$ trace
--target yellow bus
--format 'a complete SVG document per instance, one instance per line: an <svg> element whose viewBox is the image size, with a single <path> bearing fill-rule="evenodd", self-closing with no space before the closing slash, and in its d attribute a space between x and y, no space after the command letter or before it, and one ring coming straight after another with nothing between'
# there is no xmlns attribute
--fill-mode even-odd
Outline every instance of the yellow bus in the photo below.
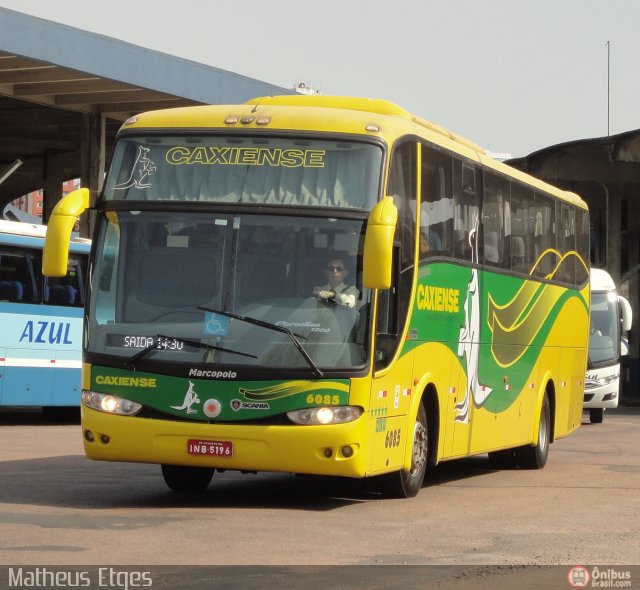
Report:
<svg viewBox="0 0 640 590"><path fill-rule="evenodd" d="M105 184L97 204L84 332L82 434L86 455L92 459L160 464L167 486L176 491L203 490L216 470L270 471L377 479L379 489L393 497L416 496L428 471L439 462L487 452L494 466L544 467L550 443L572 432L581 422L589 320L589 213L582 200L489 158L480 147L385 100L302 95L257 98L243 105L207 106L143 113L126 121L119 132ZM67 236L78 215L88 207L88 191L82 188L59 203L50 219L43 270L50 277L66 273Z"/></svg>

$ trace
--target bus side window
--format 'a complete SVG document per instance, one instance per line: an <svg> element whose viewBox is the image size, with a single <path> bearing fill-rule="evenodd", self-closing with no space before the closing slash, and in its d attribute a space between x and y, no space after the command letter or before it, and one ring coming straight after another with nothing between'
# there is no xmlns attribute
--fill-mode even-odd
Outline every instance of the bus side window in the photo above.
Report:
<svg viewBox="0 0 640 590"><path fill-rule="evenodd" d="M420 247L419 251L420 259L430 256L451 256L453 252L453 200L452 177L452 157L433 148L422 145L422 171L420 217Z"/></svg>
<svg viewBox="0 0 640 590"><path fill-rule="evenodd" d="M400 339L407 316L415 267L416 224L417 178L417 143L407 140L396 148L392 157L387 193L394 195L394 201L398 209L399 216L395 236L393 283L390 289L378 291L378 299L376 349L376 370L386 366L393 360L393 353L400 344Z"/></svg>
<svg viewBox="0 0 640 590"><path fill-rule="evenodd" d="M68 271L66 276L58 278L50 277L45 277L43 302L52 305L83 307L83 278L86 271L86 256L82 256L74 254L70 254L68 262Z"/></svg>
<svg viewBox="0 0 640 590"><path fill-rule="evenodd" d="M33 273L33 268L32 259L34 256L30 251L19 248L15 248L8 247L0 250L0 300L18 301L29 303L34 303L37 296L37 290Z"/></svg>
<svg viewBox="0 0 640 590"><path fill-rule="evenodd" d="M535 193L535 200L534 250L535 261L534 276L544 278L551 274L559 259L558 259L555 241L555 209L554 202L548 197Z"/></svg>
<svg viewBox="0 0 640 590"><path fill-rule="evenodd" d="M557 279L561 281L575 284L576 256L576 210L563 203L556 202L556 217L559 223L559 227L556 235L557 239L557 249L561 257L560 265L557 271Z"/></svg>
<svg viewBox="0 0 640 590"><path fill-rule="evenodd" d="M507 269L511 268L510 239L511 232L510 195L510 184L508 180L490 172L485 172L482 213L482 222L484 241L484 259L486 264Z"/></svg>
<svg viewBox="0 0 640 590"><path fill-rule="evenodd" d="M533 236L535 225L535 211L530 206L534 198L533 190L512 182L511 193L511 267L513 271L526 274L532 270L534 259L534 249Z"/></svg>
<svg viewBox="0 0 640 590"><path fill-rule="evenodd" d="M460 259L472 262L478 262L477 240L478 236L473 233L478 221L479 210L477 196L477 177L478 173L476 168L454 158L453 163L453 195L454 205L453 238L454 257Z"/></svg>
<svg viewBox="0 0 640 590"><path fill-rule="evenodd" d="M22 300L23 294L23 289L22 284L18 281L0 280L0 300L17 301Z"/></svg>
<svg viewBox="0 0 640 590"><path fill-rule="evenodd" d="M590 234L590 227L589 212L582 210L578 210L576 214L577 218L576 250L579 258L576 263L576 286L583 286L589 276L589 258L590 254L589 250L590 244L589 240Z"/></svg>

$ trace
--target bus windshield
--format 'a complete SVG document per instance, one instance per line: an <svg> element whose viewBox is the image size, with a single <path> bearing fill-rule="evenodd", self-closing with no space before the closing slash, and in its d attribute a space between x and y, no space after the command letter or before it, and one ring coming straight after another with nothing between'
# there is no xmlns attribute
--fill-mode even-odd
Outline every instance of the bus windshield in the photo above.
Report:
<svg viewBox="0 0 640 590"><path fill-rule="evenodd" d="M591 299L590 332L589 341L589 360L592 365L618 360L619 355L619 346L621 337L617 306L617 296L615 292L592 292Z"/></svg>
<svg viewBox="0 0 640 590"><path fill-rule="evenodd" d="M206 212L110 211L101 226L92 280L87 352L122 357L136 368L136 361L167 363L167 362L276 369L346 369L360 367L365 363L370 292L361 287L361 255L364 226L363 220Z"/></svg>
<svg viewBox="0 0 640 590"><path fill-rule="evenodd" d="M376 145L360 142L229 136L175 136L165 137L164 136L127 137L120 140L115 150L103 197L107 200L200 201L228 203L248 203L295 206L312 206L369 210L376 203L381 174L382 149Z"/></svg>

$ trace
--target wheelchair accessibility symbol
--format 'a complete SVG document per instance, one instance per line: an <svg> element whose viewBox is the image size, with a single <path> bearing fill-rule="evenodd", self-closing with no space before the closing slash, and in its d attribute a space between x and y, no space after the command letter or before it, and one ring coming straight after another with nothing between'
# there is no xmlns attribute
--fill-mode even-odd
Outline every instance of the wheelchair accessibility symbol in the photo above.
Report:
<svg viewBox="0 0 640 590"><path fill-rule="evenodd" d="M221 336L226 336L228 332L229 317L219 315L212 312L206 312L204 322L204 332L206 335Z"/></svg>

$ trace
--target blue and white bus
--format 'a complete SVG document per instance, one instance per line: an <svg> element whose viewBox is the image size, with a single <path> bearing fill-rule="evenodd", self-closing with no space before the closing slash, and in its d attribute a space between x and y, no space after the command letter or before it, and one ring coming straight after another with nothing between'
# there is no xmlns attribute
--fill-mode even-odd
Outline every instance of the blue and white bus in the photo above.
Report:
<svg viewBox="0 0 640 590"><path fill-rule="evenodd" d="M46 226L4 220L0 220L0 407L28 407L39 406L45 409L79 406L81 378L82 321L88 256L90 247L90 240L78 238L72 240L70 245L69 274L62 278L50 278L42 276L42 255Z"/></svg>

